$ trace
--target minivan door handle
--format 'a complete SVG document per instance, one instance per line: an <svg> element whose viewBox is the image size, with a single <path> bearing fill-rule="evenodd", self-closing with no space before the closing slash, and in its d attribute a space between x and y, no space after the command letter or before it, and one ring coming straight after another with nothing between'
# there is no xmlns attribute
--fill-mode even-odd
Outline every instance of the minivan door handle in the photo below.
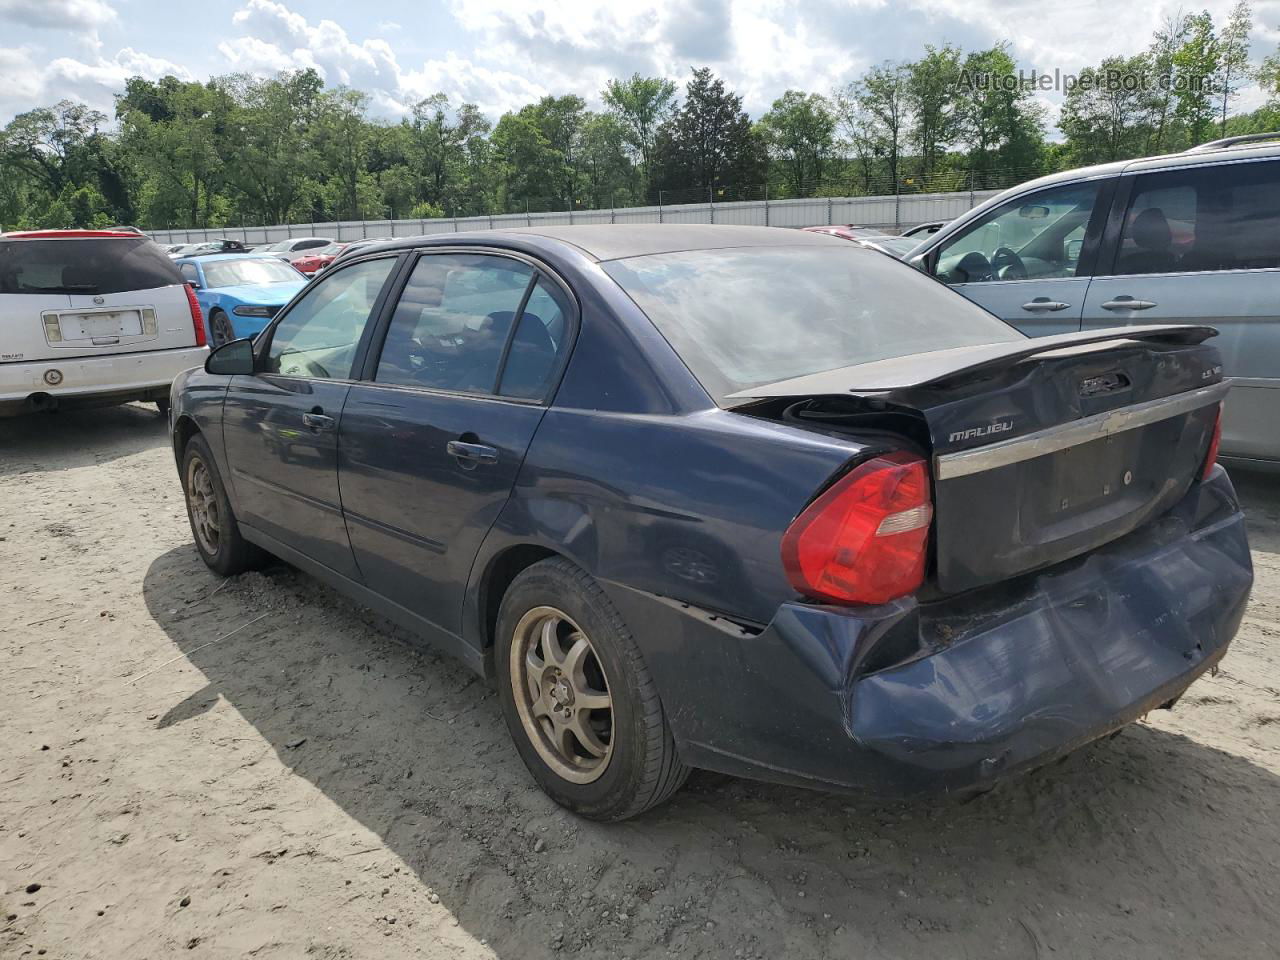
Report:
<svg viewBox="0 0 1280 960"><path fill-rule="evenodd" d="M318 412L309 412L302 415L304 425L314 432L330 431L334 428L335 422L333 418Z"/></svg>
<svg viewBox="0 0 1280 960"><path fill-rule="evenodd" d="M1106 301L1101 304L1102 308L1112 311L1127 310L1144 310L1156 307L1157 303L1152 301L1135 299L1129 296L1120 296L1114 299Z"/></svg>
<svg viewBox="0 0 1280 960"><path fill-rule="evenodd" d="M446 448L448 453L461 461L465 461L472 464L492 464L498 462L498 449L489 445L458 440L448 441Z"/></svg>
<svg viewBox="0 0 1280 960"><path fill-rule="evenodd" d="M1022 309L1029 312L1055 312L1069 308L1070 304L1063 302L1050 300L1046 297L1038 297L1029 302L1022 305Z"/></svg>

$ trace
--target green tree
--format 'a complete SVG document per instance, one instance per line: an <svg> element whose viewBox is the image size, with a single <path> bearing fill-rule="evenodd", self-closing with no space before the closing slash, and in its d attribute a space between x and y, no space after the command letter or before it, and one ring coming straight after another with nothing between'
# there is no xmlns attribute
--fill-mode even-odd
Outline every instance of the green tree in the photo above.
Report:
<svg viewBox="0 0 1280 960"><path fill-rule="evenodd" d="M974 185L983 185L1010 176L1026 177L1036 174L1044 161L1044 118L1030 91L1018 83L966 83L959 104L960 141L967 147L969 167ZM962 69L970 78L1016 76L1016 65L1004 44L986 50L970 53L965 59Z"/></svg>
<svg viewBox="0 0 1280 960"><path fill-rule="evenodd" d="M828 100L821 95L789 90L772 103L771 109L760 119L760 127L771 154L783 167L791 196L805 196L814 190L833 154L836 122Z"/></svg>
<svg viewBox="0 0 1280 960"><path fill-rule="evenodd" d="M962 114L957 110L958 88L963 53L957 48L945 43L940 49L926 44L925 57L907 65L905 108L912 121L908 141L918 155L921 176L927 182L937 170L949 147L959 134Z"/></svg>
<svg viewBox="0 0 1280 960"><path fill-rule="evenodd" d="M1103 60L1099 67L1080 71L1078 84L1067 93L1061 111L1058 126L1065 136L1072 165L1084 165L1131 157L1139 154L1150 139L1150 96L1140 83L1130 84L1124 82L1124 77L1134 77L1150 83L1152 79L1150 59L1145 53L1131 58L1113 57Z"/></svg>
<svg viewBox="0 0 1280 960"><path fill-rule="evenodd" d="M1214 80L1221 70L1221 53L1210 14L1206 11L1188 17L1185 39L1173 57L1177 80L1175 91L1175 117L1185 125L1191 144L1205 142L1216 115L1216 102Z"/></svg>
<svg viewBox="0 0 1280 960"><path fill-rule="evenodd" d="M659 137L664 186L668 189L719 190L735 188L739 197L760 180L762 173L749 117L742 107L742 97L725 89L723 80L715 76L708 67L693 70L681 105L662 127Z"/></svg>
<svg viewBox="0 0 1280 960"><path fill-rule="evenodd" d="M1239 0L1230 13L1227 24L1223 27L1218 38L1219 61L1215 81L1219 99L1220 133L1225 136L1230 103L1239 95L1239 88L1249 77L1249 34L1253 27L1252 12L1248 0Z"/></svg>
<svg viewBox="0 0 1280 960"><path fill-rule="evenodd" d="M909 71L904 65L887 62L870 70L847 91L847 96L856 106L862 119L862 134L872 155L883 159L893 192L897 193L901 182L901 161L906 142L910 119L908 96Z"/></svg>
<svg viewBox="0 0 1280 960"><path fill-rule="evenodd" d="M622 127L626 140L638 162L646 191L652 184L654 151L658 131L675 107L676 83L663 78L644 77L637 73L625 80L611 79L602 93L603 100Z"/></svg>

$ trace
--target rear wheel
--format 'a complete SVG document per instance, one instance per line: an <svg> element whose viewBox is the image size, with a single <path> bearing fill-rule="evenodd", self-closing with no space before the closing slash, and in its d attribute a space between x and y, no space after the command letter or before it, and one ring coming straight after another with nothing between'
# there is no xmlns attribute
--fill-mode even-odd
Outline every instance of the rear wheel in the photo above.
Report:
<svg viewBox="0 0 1280 960"><path fill-rule="evenodd" d="M186 445L182 462L182 480L190 524L197 549L207 566L223 576L234 575L261 564L266 556L259 548L243 539L212 456L204 438L196 434Z"/></svg>
<svg viewBox="0 0 1280 960"><path fill-rule="evenodd" d="M227 314L218 308L210 313L210 329L214 347L216 347L236 339L233 327Z"/></svg>
<svg viewBox="0 0 1280 960"><path fill-rule="evenodd" d="M594 579L567 561L556 557L533 565L516 577L504 597L499 612L495 662L504 717L522 759L542 789L555 801L585 817L605 821L624 820L664 801L683 784L689 770L681 763L655 685L626 624Z"/></svg>

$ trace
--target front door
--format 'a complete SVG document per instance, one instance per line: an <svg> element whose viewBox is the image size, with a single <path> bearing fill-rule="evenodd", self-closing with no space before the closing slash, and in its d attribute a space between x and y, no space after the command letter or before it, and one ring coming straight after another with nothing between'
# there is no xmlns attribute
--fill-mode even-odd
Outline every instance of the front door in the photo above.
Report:
<svg viewBox="0 0 1280 960"><path fill-rule="evenodd" d="M1125 178L1127 198L1122 217L1116 217L1087 298L1083 321L1084 329L1159 323L1192 323L1214 326L1220 335L1209 342L1222 353L1224 373L1233 383L1224 411L1221 453L1234 457L1280 461L1280 317L1280 161L1272 159L1166 170Z"/></svg>
<svg viewBox="0 0 1280 960"><path fill-rule="evenodd" d="M258 360L260 373L232 378L224 404L224 440L239 520L346 577L359 579L341 512L337 472L337 428L351 383L351 370L367 323L398 260L393 256L352 264L325 277L310 288L267 333Z"/></svg>
<svg viewBox="0 0 1280 960"><path fill-rule="evenodd" d="M507 501L530 442L541 418L570 326L570 302L558 285L522 260L492 254L424 254L416 264L393 314L370 380L352 386L341 422L339 470L347 529L366 586L453 635L460 634L462 599L474 559L484 538Z"/></svg>
<svg viewBox="0 0 1280 960"><path fill-rule="evenodd" d="M1053 187L1013 199L940 242L929 257L936 277L1031 337L1078 331L1089 282L1089 265L1106 216L1105 205L1098 202L1107 182L1094 180Z"/></svg>

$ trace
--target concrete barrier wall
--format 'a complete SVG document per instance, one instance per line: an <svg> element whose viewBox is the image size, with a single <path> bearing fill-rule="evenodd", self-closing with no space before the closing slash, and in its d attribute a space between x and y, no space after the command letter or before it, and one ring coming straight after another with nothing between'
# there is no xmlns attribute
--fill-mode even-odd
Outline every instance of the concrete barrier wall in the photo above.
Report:
<svg viewBox="0 0 1280 960"><path fill-rule="evenodd" d="M261 245L295 236L323 236L345 242L370 237L397 237L527 226L615 223L715 223L799 228L827 224L853 224L897 231L928 221L953 219L999 191L968 192L869 197L841 197L688 204L596 210L511 214L477 217L406 220L351 221L255 227L226 226L204 229L150 231L150 235L161 244L195 242L226 237L240 239L251 245Z"/></svg>

